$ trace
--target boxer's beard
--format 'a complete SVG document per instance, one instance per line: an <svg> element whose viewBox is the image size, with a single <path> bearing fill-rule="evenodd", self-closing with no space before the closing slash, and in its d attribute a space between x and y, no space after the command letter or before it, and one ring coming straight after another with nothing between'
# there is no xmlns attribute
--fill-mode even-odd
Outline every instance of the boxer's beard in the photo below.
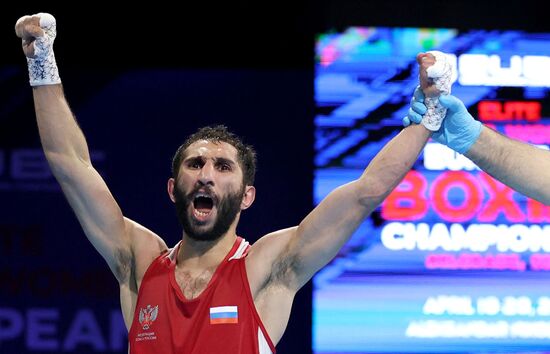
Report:
<svg viewBox="0 0 550 354"><path fill-rule="evenodd" d="M186 235L195 240L200 241L213 241L223 236L228 230L240 211L240 206L242 201L242 197L244 193L244 187L235 193L230 193L225 197L219 200L209 186L196 186L193 191L186 195L175 184L174 189L174 195L177 215ZM199 189L206 192L212 199L213 203L212 207L217 209L216 218L212 226L208 228L204 228L194 219L189 211L191 205L194 201Z"/></svg>

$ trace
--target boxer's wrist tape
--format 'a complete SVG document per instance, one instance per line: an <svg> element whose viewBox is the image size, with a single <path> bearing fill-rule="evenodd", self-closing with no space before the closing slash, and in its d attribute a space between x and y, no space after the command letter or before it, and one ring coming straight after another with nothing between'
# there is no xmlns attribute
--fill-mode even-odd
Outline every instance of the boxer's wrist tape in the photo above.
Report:
<svg viewBox="0 0 550 354"><path fill-rule="evenodd" d="M442 94L451 94L452 67L445 54L438 51L429 51L429 53L435 56L435 64L427 68L428 77L432 78L436 87L440 92ZM423 118L422 123L426 128L432 131L438 131L448 110L440 104L438 97L425 97L425 103L427 110Z"/></svg>
<svg viewBox="0 0 550 354"><path fill-rule="evenodd" d="M426 97L424 103L427 109L425 115L423 116L422 123L428 130L435 131L439 130L441 126L442 122L446 115L447 109L440 104L438 97Z"/></svg>
<svg viewBox="0 0 550 354"><path fill-rule="evenodd" d="M61 82L53 50L53 45L56 35L56 24L55 19L51 14L40 13L32 16L40 16L40 26L44 31L44 36L37 37L34 42L34 46L35 58L27 58L30 85L34 86L59 84Z"/></svg>

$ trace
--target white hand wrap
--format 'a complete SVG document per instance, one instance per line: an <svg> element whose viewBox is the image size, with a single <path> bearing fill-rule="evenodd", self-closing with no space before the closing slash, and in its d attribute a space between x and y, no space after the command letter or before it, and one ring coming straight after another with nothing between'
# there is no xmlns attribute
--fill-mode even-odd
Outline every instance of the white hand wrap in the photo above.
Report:
<svg viewBox="0 0 550 354"><path fill-rule="evenodd" d="M45 13L39 13L32 16L40 16L40 26L44 31L44 36L36 37L34 44L34 58L27 58L30 82L30 86L51 85L61 83L55 58L53 49L53 45L56 35L56 20L51 14Z"/></svg>
<svg viewBox="0 0 550 354"><path fill-rule="evenodd" d="M435 58L435 64L427 68L427 74L429 78L433 79L436 87L440 92L440 94L451 94L451 82L453 75L453 68L445 53L437 51L429 51ZM422 124L428 129L432 131L438 131L446 114L447 109L440 104L438 97L426 97L424 102L427 108L427 111L422 120Z"/></svg>

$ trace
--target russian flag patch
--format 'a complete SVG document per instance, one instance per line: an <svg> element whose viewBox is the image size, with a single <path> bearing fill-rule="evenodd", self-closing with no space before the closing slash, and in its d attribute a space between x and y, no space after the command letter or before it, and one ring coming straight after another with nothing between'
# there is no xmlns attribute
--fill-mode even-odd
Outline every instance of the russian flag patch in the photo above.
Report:
<svg viewBox="0 0 550 354"><path fill-rule="evenodd" d="M238 306L221 306L219 307L210 307L210 324L238 324Z"/></svg>

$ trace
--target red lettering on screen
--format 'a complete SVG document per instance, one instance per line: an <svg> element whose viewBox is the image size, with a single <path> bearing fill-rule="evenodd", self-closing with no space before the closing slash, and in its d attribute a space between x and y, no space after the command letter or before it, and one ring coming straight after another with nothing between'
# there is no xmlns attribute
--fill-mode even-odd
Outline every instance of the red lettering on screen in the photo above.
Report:
<svg viewBox="0 0 550 354"><path fill-rule="evenodd" d="M479 177L489 195L489 199L480 212L478 216L478 220L484 222L491 222L495 221L500 213L504 214L506 220L513 222L520 222L525 220L525 216L513 198L513 190L484 173L480 173Z"/></svg>
<svg viewBox="0 0 550 354"><path fill-rule="evenodd" d="M437 176L433 181L429 182L423 174L417 171L410 171L402 182L386 199L381 206L381 215L385 220L406 221L413 221L422 219L432 210L441 221L452 222L464 222L469 221L494 222L501 216L509 222L526 222L537 223L550 222L550 207L528 198L518 197L518 193L482 172L474 173L463 171L446 171ZM524 203L519 202L523 199Z"/></svg>
<svg viewBox="0 0 550 354"><path fill-rule="evenodd" d="M425 196L427 185L426 179L420 172L412 170L406 176L403 180L385 200L383 204L381 213L382 217L388 220L416 220L420 219L426 215L428 208L428 203Z"/></svg>
<svg viewBox="0 0 550 354"><path fill-rule="evenodd" d="M531 122L540 121L541 117L541 103L533 101L510 101L506 102L494 101L480 101L478 104L478 116L481 121L505 121L514 120Z"/></svg>
<svg viewBox="0 0 550 354"><path fill-rule="evenodd" d="M434 181L430 190L430 198L433 204L434 211L439 215L445 215L445 220L453 222L461 222L469 220L473 218L479 210L483 197L483 192L479 184L472 175L463 171L453 171L440 174ZM455 201L449 198L449 192L454 188L461 190L464 196L461 200Z"/></svg>
<svg viewBox="0 0 550 354"><path fill-rule="evenodd" d="M528 199L527 206L527 221L534 223L546 223L550 222L550 206L547 206L533 199Z"/></svg>

